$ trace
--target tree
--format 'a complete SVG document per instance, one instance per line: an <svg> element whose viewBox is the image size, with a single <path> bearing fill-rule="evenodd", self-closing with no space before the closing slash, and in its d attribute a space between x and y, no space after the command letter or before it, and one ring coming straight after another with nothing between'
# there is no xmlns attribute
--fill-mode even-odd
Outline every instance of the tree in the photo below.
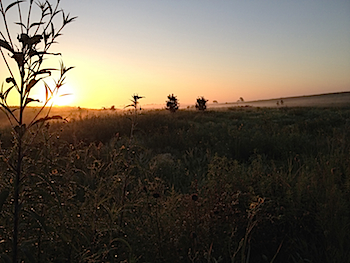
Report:
<svg viewBox="0 0 350 263"><path fill-rule="evenodd" d="M3 31L0 32L0 52L7 68L9 76L6 79L6 84L2 83L0 94L0 109L7 117L12 126L15 145L13 149L16 153L16 158L6 158L5 161L9 170L13 175L13 237L12 262L18 262L19 225L19 221L21 217L22 201L19 197L26 182L23 170L23 165L28 147L30 147L31 137L35 136L47 121L55 119L62 119L62 116L50 116L50 112L55 97L59 96L59 89L64 83L66 74L72 67L66 68L62 61L60 64L59 76L52 88L45 81L46 78L51 76L57 69L44 67L43 64L47 57L61 55L58 53L49 53L49 49L57 40L65 26L75 20L76 17L70 17L63 12L59 7L60 0L58 0L54 6L49 0L36 3L32 0L28 1L30 7L26 8L21 8L24 1L14 1L4 8L3 1L0 0L0 10L3 20ZM40 83L43 83L43 91L46 95L39 112L27 123L24 121L25 111L29 104L36 102L40 102L38 98L32 98L32 89ZM17 36L17 43L11 34L9 26L9 12L16 9L17 7L19 21L15 21L19 28L20 33ZM18 97L18 105L14 107L9 105L8 98L10 94ZM62 17L62 23L57 29L56 27L59 17ZM4 201L9 194L4 194L5 189L1 194ZM14 66L9 62L12 58L15 62ZM40 14L37 19L33 18L34 14ZM39 8L39 12L35 12L34 7ZM25 13L21 10L27 10Z"/></svg>
<svg viewBox="0 0 350 263"><path fill-rule="evenodd" d="M179 105L178 100L174 94L170 95L168 95L168 101L166 101L166 110L168 110L172 113L174 113L179 109Z"/></svg>
<svg viewBox="0 0 350 263"><path fill-rule="evenodd" d="M195 106L196 108L197 109L201 111L207 110L205 109L207 108L206 104L208 100L206 100L203 96L198 98L197 97L197 102Z"/></svg>

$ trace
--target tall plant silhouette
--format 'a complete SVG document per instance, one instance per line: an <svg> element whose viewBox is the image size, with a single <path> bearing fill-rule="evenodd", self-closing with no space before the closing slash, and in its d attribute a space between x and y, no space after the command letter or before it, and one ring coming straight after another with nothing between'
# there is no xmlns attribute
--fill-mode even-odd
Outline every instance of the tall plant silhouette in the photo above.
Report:
<svg viewBox="0 0 350 263"><path fill-rule="evenodd" d="M134 130L135 130L137 123L137 119L136 121L138 109L139 103L138 99L144 98L144 97L137 95L139 94L135 94L131 97L134 98L130 101L133 103L126 106L124 107L126 108L130 107L134 108L132 117L131 122L132 120L132 125L130 135L130 142L133 138ZM140 109L141 111L141 106Z"/></svg>
<svg viewBox="0 0 350 263"><path fill-rule="evenodd" d="M61 34L66 25L74 21L76 17L71 17L59 8L60 0L53 4L49 1L39 2L35 4L33 0L29 0L27 9L22 7L24 1L14 1L5 8L2 0L0 0L0 11L3 21L3 31L0 31L0 52L8 71L9 76L6 79L6 83L1 84L0 99L0 109L7 117L12 126L16 153L16 158L3 158L13 174L13 239L12 262L18 262L18 229L21 211L21 205L20 195L24 180L23 163L26 152L30 146L29 136L35 135L35 132L29 133L29 129L40 128L47 120L58 119L62 119L62 116L50 116L50 111L53 104L53 100L58 94L60 88L64 83L66 74L72 67L66 68L62 61L60 64L60 69L58 78L52 87L45 82L46 78L51 76L58 69L44 67L43 61L50 56L56 56L60 53L49 53L50 48ZM26 123L25 120L25 110L32 102L40 102L38 98L33 97L33 88L42 84L43 94L45 91L45 99L41 103L40 109L36 115ZM10 17L15 17L12 12L17 13L19 21L15 23L19 28L16 41L11 33L10 26ZM10 94L17 97L17 106L10 106L9 99ZM9 194L9 189L3 189L1 195L6 199ZM61 15L62 22L60 26L56 27L56 23ZM36 12L35 8L39 8L39 12ZM34 18L36 13L41 14ZM15 62L11 64L11 60Z"/></svg>
<svg viewBox="0 0 350 263"><path fill-rule="evenodd" d="M207 108L206 104L208 100L206 100L203 96L199 98L197 98L196 106L195 104L196 109L197 109L201 111L207 110L205 109Z"/></svg>
<svg viewBox="0 0 350 263"><path fill-rule="evenodd" d="M173 95L168 95L168 101L166 101L166 110L168 110L173 113L174 113L179 109L179 105L177 97L172 94Z"/></svg>

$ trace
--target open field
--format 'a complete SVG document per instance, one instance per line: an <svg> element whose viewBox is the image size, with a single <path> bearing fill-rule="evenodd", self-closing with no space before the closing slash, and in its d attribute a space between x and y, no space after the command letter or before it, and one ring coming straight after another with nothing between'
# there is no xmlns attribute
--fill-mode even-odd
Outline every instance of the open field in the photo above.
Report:
<svg viewBox="0 0 350 263"><path fill-rule="evenodd" d="M252 101L242 102L226 103L210 104L210 108L237 106L267 107L342 107L346 107L350 106L350 92L341 92L337 93L333 93L313 95L307 96L289 97L279 98L264 100ZM281 100L283 100L283 104L280 104Z"/></svg>
<svg viewBox="0 0 350 263"><path fill-rule="evenodd" d="M83 114L82 110L71 111L70 122L53 122L28 135L27 142L33 141L26 152L23 170L25 175L21 197L22 212L20 226L20 244L21 258L27 262L259 262L350 262L350 136L350 107L290 107L291 100L285 99L284 107L228 107L224 110L211 110L204 112L181 110L173 114L163 110L121 113L116 111L97 111ZM16 146L8 128L1 132L2 156L0 164L0 262L5 262L11 248L12 201L11 196L13 174L7 164L15 164L14 150ZM10 197L2 198L7 190ZM334 100L341 95L328 96Z"/></svg>
<svg viewBox="0 0 350 263"><path fill-rule="evenodd" d="M242 102L212 103L208 102L208 110L217 110L221 109L225 110L231 107L267 107L271 108L292 107L350 107L350 92L341 92L339 93L334 93L306 96L294 97L280 98L265 100ZM94 116L102 116L110 114L120 113L126 110L120 109L116 109L115 111L108 109L91 109L76 107L52 107L50 115L60 115L68 120L79 119ZM38 113L39 109L38 107L28 107L26 114L27 122L33 118ZM0 114L0 128L9 125L9 123L4 114ZM146 110L159 109L164 109L165 105L147 105L142 107ZM179 107L182 109L194 109L194 105L184 105ZM279 103L283 99L283 104ZM43 117L43 114L39 115Z"/></svg>

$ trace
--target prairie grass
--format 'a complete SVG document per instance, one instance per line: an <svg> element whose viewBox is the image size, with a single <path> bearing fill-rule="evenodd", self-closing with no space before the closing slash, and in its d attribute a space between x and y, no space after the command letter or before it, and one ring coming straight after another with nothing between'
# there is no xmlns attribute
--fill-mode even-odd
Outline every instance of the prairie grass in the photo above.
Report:
<svg viewBox="0 0 350 263"><path fill-rule="evenodd" d="M225 111L190 111L178 110L174 115L162 109L140 113L133 131L133 141L129 140L133 120L129 114L114 114L77 118L65 123L49 123L36 138L23 167L25 178L22 208L25 212L20 224L20 258L26 261L41 262L349 262L350 232L350 137L350 108L231 108ZM3 201L0 219L0 258L5 262L11 248L11 198ZM1 162L0 177L1 188L6 189L12 182L3 162ZM12 155L12 144L3 140L3 159ZM9 130L1 130L2 138L7 138Z"/></svg>

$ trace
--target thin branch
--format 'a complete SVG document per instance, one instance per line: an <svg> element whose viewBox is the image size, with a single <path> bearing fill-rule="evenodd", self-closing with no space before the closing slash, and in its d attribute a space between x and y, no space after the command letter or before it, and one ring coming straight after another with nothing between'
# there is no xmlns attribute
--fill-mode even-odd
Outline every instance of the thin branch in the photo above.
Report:
<svg viewBox="0 0 350 263"><path fill-rule="evenodd" d="M27 34L29 34L30 19L32 7L33 1L30 1L29 12L28 10L27 25Z"/></svg>
<svg viewBox="0 0 350 263"><path fill-rule="evenodd" d="M52 23L52 21L54 17L55 16L60 12L62 11L57 11L57 10L59 6L59 1L57 1L55 8L51 14L50 20L48 22L43 32L47 32L46 31L51 23ZM51 4L47 1L45 2L49 5Z"/></svg>
<svg viewBox="0 0 350 263"><path fill-rule="evenodd" d="M7 23L5 12L3 5L2 0L0 0L0 5L1 11L3 18L7 34L9 38L9 39L12 49L14 49L13 43L11 38L9 29Z"/></svg>
<svg viewBox="0 0 350 263"><path fill-rule="evenodd" d="M0 46L0 51L2 55L3 59L5 63L12 78L15 79L11 69L3 52L2 48ZM17 91L19 91L19 88L16 82L15 84L15 88L16 86Z"/></svg>
<svg viewBox="0 0 350 263"><path fill-rule="evenodd" d="M20 7L20 4L16 5L18 6L18 10L20 22L22 25L22 15ZM21 32L23 35L23 28L21 25Z"/></svg>

